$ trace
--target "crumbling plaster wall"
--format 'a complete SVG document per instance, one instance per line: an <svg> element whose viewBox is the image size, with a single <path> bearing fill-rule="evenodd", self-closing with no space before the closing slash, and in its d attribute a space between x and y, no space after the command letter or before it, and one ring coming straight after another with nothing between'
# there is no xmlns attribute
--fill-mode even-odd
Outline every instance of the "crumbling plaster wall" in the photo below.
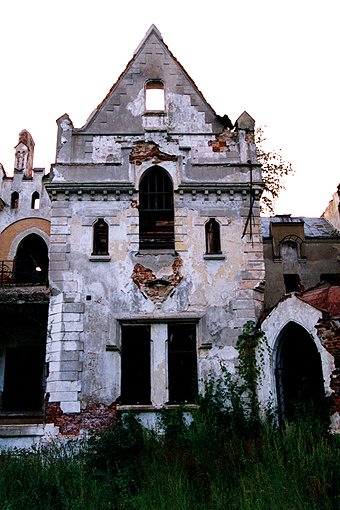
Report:
<svg viewBox="0 0 340 510"><path fill-rule="evenodd" d="M84 412L96 404L110 406L120 395L120 325L134 321L151 324L154 337L152 352L153 404L162 405L167 399L165 345L168 320L191 320L197 323L198 374L200 381L212 371L219 372L219 361L224 361L232 371L237 363L236 339L247 319L256 320L262 308L261 282L264 278L262 236L260 231L258 202L262 187L260 167L257 163L253 136L254 120L246 113L242 114L235 129L222 125L195 85L164 44L158 31L153 26L116 84L81 129L75 129L67 114L58 119L57 155L47 187L52 203L50 266L51 299L48 347L49 376L47 383L47 411L58 405L64 414ZM146 171L155 165L162 167L170 176L174 189L175 249L162 252L139 251L139 182ZM145 84L150 79L163 81L166 107L160 112L145 112ZM109 255L92 256L93 223L103 217L109 227ZM212 217L220 223L222 254L205 255L205 223ZM254 184L253 235L250 240L249 231L242 237L250 206L250 167Z"/></svg>
<svg viewBox="0 0 340 510"><path fill-rule="evenodd" d="M130 164L126 170L122 161L123 173L133 177L135 185L128 190L119 189L119 181L114 183L115 190L108 189L111 183L101 182L102 189L85 192L80 189L83 183L92 182L96 169L93 160L84 168L62 168L63 177L56 164L50 189L52 198L51 259L50 280L56 296L51 299L51 342L57 337L63 341L62 349L69 352L68 359L59 359L59 365L50 365L50 372L72 371L72 385L59 381L58 391L53 392L57 384L46 386L51 401L62 401L63 412L79 411L81 399L83 408L95 401L109 405L120 396L120 358L119 319L132 320L146 320L194 317L200 321L198 344L200 377L219 369L219 362L224 360L232 372L237 361L235 342L243 324L250 319L255 320L261 308L262 294L253 290L264 277L263 268L262 241L259 231L259 212L257 203L254 210L255 218L253 243L249 242L249 235L241 239L249 208L249 193L240 191L240 168L222 168L226 177L222 180L220 167L201 168L200 181L193 192L190 184L190 192L180 190L181 184L185 182L186 168L182 160L158 162L157 158ZM138 218L138 184L141 177L154 161L161 165L171 176L175 189L175 254L147 254L139 251ZM169 277L173 272L173 264L177 256L181 260L180 275L181 281L165 301L151 299L138 289L131 276L137 263L150 270L158 278ZM109 226L109 256L92 256L93 224L98 217L104 217ZM222 257L205 257L205 222L214 216L220 224ZM73 172L82 172L82 181L76 190L58 192L58 185L67 187L66 176L74 183ZM178 144L164 142L160 152L172 155L178 153ZM213 152L206 143L206 157ZM219 180L222 189L216 189ZM186 165L189 159L186 151ZM192 139L191 146L197 141ZM67 391L72 387L74 392Z"/></svg>

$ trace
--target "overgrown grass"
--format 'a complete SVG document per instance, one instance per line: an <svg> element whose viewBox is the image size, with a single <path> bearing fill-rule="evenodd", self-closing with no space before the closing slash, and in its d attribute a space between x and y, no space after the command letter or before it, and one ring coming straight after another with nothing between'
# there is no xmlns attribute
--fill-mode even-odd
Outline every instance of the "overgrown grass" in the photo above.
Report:
<svg viewBox="0 0 340 510"><path fill-rule="evenodd" d="M340 508L339 487L340 460L339 437L330 435L314 420L294 422L279 428L268 420L264 423L248 419L241 406L222 411L218 399L207 393L206 399L202 399L200 408L194 412L191 426L185 426L182 410L165 413L162 422L163 433L159 434L143 429L135 418L128 416L124 423L118 423L109 431L94 437L87 443L80 446L58 445L30 452L13 452L0 455L0 510L56 509L61 510L91 509L154 510L234 510L327 510Z"/></svg>

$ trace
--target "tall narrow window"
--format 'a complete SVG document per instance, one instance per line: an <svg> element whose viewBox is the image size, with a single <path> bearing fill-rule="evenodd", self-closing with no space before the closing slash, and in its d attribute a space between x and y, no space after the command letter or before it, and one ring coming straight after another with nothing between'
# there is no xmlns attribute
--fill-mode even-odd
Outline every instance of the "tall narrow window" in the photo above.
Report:
<svg viewBox="0 0 340 510"><path fill-rule="evenodd" d="M174 248L174 217L173 194L173 186L171 180L166 171L160 167L156 166L147 172L140 182L139 229L140 249L147 249Z"/></svg>
<svg viewBox="0 0 340 510"><path fill-rule="evenodd" d="M11 195L11 209L18 209L19 205L19 193L15 191Z"/></svg>
<svg viewBox="0 0 340 510"><path fill-rule="evenodd" d="M31 208L36 210L39 209L40 205L40 195L36 190L32 195L31 204Z"/></svg>
<svg viewBox="0 0 340 510"><path fill-rule="evenodd" d="M122 326L121 364L121 402L124 404L151 404L151 398L150 346L150 326L140 325L133 325L129 326Z"/></svg>
<svg viewBox="0 0 340 510"><path fill-rule="evenodd" d="M145 87L145 107L146 111L164 111L165 107L165 103L164 84L159 80L152 80L147 83Z"/></svg>
<svg viewBox="0 0 340 510"><path fill-rule="evenodd" d="M206 247L206 254L221 254L220 231L220 225L213 217L205 224Z"/></svg>
<svg viewBox="0 0 340 510"><path fill-rule="evenodd" d="M93 226L93 251L92 255L109 255L108 248L108 240L109 242L108 233L108 225L103 218L99 218Z"/></svg>
<svg viewBox="0 0 340 510"><path fill-rule="evenodd" d="M168 368L169 400L170 403L193 403L196 399L198 390L197 381L197 365L196 342L196 324L169 324L168 329Z"/></svg>

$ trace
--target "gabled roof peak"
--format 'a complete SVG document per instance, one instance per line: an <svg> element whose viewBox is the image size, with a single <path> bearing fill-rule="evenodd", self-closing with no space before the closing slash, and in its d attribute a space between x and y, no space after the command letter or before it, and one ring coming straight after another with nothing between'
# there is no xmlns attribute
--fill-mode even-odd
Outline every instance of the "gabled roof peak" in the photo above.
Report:
<svg viewBox="0 0 340 510"><path fill-rule="evenodd" d="M145 42L150 36L153 32L160 40L164 41L161 34L157 27L153 24L152 24L146 33L144 37L134 52L134 57L138 52L141 47L142 47Z"/></svg>

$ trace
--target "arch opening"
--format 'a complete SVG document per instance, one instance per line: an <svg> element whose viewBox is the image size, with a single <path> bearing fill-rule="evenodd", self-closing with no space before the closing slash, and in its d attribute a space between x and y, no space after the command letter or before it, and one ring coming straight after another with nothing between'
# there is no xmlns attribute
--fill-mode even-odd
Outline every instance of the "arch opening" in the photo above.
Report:
<svg viewBox="0 0 340 510"><path fill-rule="evenodd" d="M14 265L14 279L16 284L23 284L42 285L47 283L48 271L48 250L45 242L38 234L29 234L19 244L15 258Z"/></svg>
<svg viewBox="0 0 340 510"><path fill-rule="evenodd" d="M290 322L283 330L280 335L276 357L275 372L279 417L280 421L305 417L306 413L316 416L316 414L320 415L325 406L325 398L321 360L319 353L314 342L308 332L301 326L294 322Z"/></svg>
<svg viewBox="0 0 340 510"><path fill-rule="evenodd" d="M175 247L174 224L173 183L165 170L160 167L155 166L146 173L141 180L140 184L139 217L139 245L141 249L171 249Z"/></svg>

